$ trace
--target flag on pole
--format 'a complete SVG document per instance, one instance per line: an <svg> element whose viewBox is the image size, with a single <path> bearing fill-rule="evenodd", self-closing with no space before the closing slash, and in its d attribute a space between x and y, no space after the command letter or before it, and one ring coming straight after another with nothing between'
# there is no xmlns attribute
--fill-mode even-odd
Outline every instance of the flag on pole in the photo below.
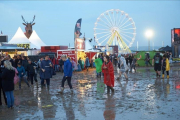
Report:
<svg viewBox="0 0 180 120"><path fill-rule="evenodd" d="M78 20L75 25L74 36L74 41L77 37L78 38L83 34L80 32L81 28L81 23L82 19L78 19Z"/></svg>

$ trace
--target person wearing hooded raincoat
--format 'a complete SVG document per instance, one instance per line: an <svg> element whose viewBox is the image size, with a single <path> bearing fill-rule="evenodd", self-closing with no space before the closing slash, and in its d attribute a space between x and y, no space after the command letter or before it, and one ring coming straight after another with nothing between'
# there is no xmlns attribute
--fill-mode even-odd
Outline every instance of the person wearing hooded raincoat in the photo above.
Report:
<svg viewBox="0 0 180 120"><path fill-rule="evenodd" d="M88 72L88 69L90 66L89 58L87 57L86 56L85 65L87 69Z"/></svg>
<svg viewBox="0 0 180 120"><path fill-rule="evenodd" d="M52 76L52 71L51 73L52 69L52 63L49 59L49 57L47 54L44 61L43 59L41 62L41 66L40 67L42 71L40 75L41 79L41 84L43 88L44 80L46 80L47 85L48 89L50 84L50 79Z"/></svg>
<svg viewBox="0 0 180 120"><path fill-rule="evenodd" d="M82 71L82 62L81 58L79 58L78 63L80 66Z"/></svg>
<svg viewBox="0 0 180 120"><path fill-rule="evenodd" d="M109 58L109 56L105 56L107 57L104 57L104 62L102 66L102 71L104 75L104 84L108 85L107 86L107 91L108 95L110 93L110 89L113 94L114 92L114 88L113 90L114 84L114 70L113 65Z"/></svg>
<svg viewBox="0 0 180 120"><path fill-rule="evenodd" d="M119 69L120 69L119 73L119 77L116 79L119 79L120 78L123 73L125 77L127 80L128 78L128 77L126 73L127 69L128 71L128 66L127 66L125 58L123 56L119 55L118 58Z"/></svg>
<svg viewBox="0 0 180 120"><path fill-rule="evenodd" d="M82 60L82 70L84 70L84 64L85 66L84 60Z"/></svg>
<svg viewBox="0 0 180 120"><path fill-rule="evenodd" d="M101 70L101 68L103 63L102 62L101 58L99 57L97 58L96 56L95 63L97 75L97 77L101 77L102 68Z"/></svg>
<svg viewBox="0 0 180 120"><path fill-rule="evenodd" d="M73 71L79 70L78 69L78 68L76 63L73 59L71 62L72 62Z"/></svg>
<svg viewBox="0 0 180 120"><path fill-rule="evenodd" d="M162 78L164 78L164 74L166 73L164 73L166 70L167 77L169 80L169 71L170 69L169 60L166 55L163 55L163 59L162 72Z"/></svg>

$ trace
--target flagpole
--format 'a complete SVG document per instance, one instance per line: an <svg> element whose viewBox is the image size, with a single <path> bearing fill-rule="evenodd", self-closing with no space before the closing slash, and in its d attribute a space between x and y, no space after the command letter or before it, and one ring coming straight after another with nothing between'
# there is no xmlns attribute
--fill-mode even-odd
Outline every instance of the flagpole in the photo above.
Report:
<svg viewBox="0 0 180 120"><path fill-rule="evenodd" d="M137 52L138 50L138 40L137 42Z"/></svg>

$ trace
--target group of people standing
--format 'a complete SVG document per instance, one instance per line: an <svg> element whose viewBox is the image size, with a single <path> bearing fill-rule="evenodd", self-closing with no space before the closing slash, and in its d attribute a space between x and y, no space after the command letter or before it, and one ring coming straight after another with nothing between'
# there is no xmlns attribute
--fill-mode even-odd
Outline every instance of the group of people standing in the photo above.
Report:
<svg viewBox="0 0 180 120"><path fill-rule="evenodd" d="M165 76L165 70L167 75L168 76L166 76L168 80L169 78L170 65L169 62L170 64L169 60L171 60L170 55L167 53L166 53L162 56L161 57L160 53L155 53L157 54L153 57L152 64L153 66L154 64L154 69L156 73L156 75L159 79L161 76L161 70L162 72L162 76L163 80Z"/></svg>
<svg viewBox="0 0 180 120"><path fill-rule="evenodd" d="M14 59L11 59L10 55L6 55L8 56L1 56L0 59L1 66L0 69L0 105L2 105L1 94L1 90L3 91L4 99L5 99L5 103L8 107L9 109L11 108L12 110L14 103L14 96L13 92L14 90L14 86L18 81L19 83L19 89L21 89L21 82L23 79L29 88L30 86L29 82L28 84L28 78L31 82L31 86L33 86L33 81L35 81L38 88L37 76L38 70L39 72L41 81L41 85L43 85L45 83L42 81L46 80L47 86L48 88L50 84L50 78L52 77L52 73L51 71L52 67L52 63L49 59L49 55L45 56L45 59L41 58L40 62L32 62L28 57L22 56L22 58L19 54L19 56L15 56Z"/></svg>
<svg viewBox="0 0 180 120"><path fill-rule="evenodd" d="M86 69L88 72L89 67L91 66L92 68L93 64L93 61L91 61L91 64L89 59L86 55L85 60L85 61L80 57L78 61L78 65L79 67L77 68L81 69L79 71Z"/></svg>

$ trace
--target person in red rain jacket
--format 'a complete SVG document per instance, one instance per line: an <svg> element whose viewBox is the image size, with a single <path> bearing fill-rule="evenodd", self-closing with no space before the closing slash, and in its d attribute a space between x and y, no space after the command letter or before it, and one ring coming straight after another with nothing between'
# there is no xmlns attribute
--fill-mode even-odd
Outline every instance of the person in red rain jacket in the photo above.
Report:
<svg viewBox="0 0 180 120"><path fill-rule="evenodd" d="M114 88L113 90L114 84L114 70L113 65L109 58L109 56L105 56L104 58L104 62L102 66L102 71L104 75L104 84L108 85L107 86L107 91L108 95L110 93L110 89L113 94L114 92Z"/></svg>

